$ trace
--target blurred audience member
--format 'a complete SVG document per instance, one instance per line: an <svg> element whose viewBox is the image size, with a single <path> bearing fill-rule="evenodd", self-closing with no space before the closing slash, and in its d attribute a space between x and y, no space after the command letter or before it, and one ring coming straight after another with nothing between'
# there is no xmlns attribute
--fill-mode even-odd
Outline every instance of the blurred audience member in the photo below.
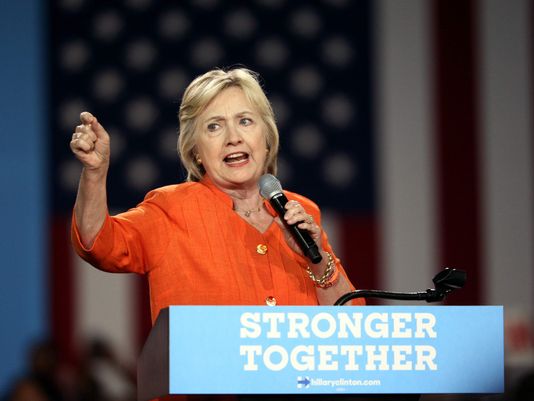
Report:
<svg viewBox="0 0 534 401"><path fill-rule="evenodd" d="M16 382L6 399L10 401L42 401L40 400L60 401L64 400L57 381L58 363L56 346L50 341L44 341L35 344L30 350L28 372Z"/></svg>
<svg viewBox="0 0 534 401"><path fill-rule="evenodd" d="M30 376L42 389L49 399L56 400L63 400L63 397L57 381L58 363L58 353L55 344L51 341L45 341L34 346L31 352L30 359Z"/></svg>
<svg viewBox="0 0 534 401"><path fill-rule="evenodd" d="M10 395L7 397L6 401L55 401L49 398L45 392L41 387L35 380L28 378L24 378L17 382Z"/></svg>
<svg viewBox="0 0 534 401"><path fill-rule="evenodd" d="M136 397L136 384L134 372L119 361L109 344L101 339L95 339L88 344L79 359L76 367L69 365L60 366L58 351L54 344L49 341L38 342L30 349L27 372L16 381L0 401L134 401Z"/></svg>
<svg viewBox="0 0 534 401"><path fill-rule="evenodd" d="M519 401L534 400L534 371L531 372L522 377L519 381L515 387L515 392L514 396L513 401Z"/></svg>
<svg viewBox="0 0 534 401"><path fill-rule="evenodd" d="M80 378L81 400L87 401L91 400L112 401L126 401L135 400L136 392L136 388L135 375L122 364L116 356L111 347L107 342L101 339L94 339L89 345L82 366Z"/></svg>

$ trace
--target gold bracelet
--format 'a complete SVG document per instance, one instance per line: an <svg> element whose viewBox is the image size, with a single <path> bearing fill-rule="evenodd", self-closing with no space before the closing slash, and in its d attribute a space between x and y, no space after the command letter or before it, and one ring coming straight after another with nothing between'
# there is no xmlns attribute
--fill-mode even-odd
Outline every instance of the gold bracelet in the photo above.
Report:
<svg viewBox="0 0 534 401"><path fill-rule="evenodd" d="M336 279L338 275L334 274L336 270L335 262L332 256L329 252L325 252L328 258L328 262L325 270L323 274L320 278L316 278L309 266L307 266L306 270L311 280L314 282L315 286L322 288L328 288L334 284L335 280L330 280L334 275Z"/></svg>
<svg viewBox="0 0 534 401"><path fill-rule="evenodd" d="M328 279L324 284L325 285L321 288L328 288L334 285L337 281L339 277L339 270L335 268L334 272Z"/></svg>

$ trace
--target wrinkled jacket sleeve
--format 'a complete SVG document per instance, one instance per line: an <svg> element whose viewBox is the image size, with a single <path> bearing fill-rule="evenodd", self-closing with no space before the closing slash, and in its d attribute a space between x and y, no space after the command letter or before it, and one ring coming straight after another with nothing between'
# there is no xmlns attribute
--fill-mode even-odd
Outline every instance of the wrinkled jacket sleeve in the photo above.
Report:
<svg viewBox="0 0 534 401"><path fill-rule="evenodd" d="M97 268L109 272L130 272L143 274L149 271L165 253L168 242L170 228L166 209L164 193L156 190L147 194L144 201L134 208L115 216L106 215L104 223L97 235L92 246L88 249L82 244L75 216L73 212L71 230L71 237L74 248L78 255Z"/></svg>

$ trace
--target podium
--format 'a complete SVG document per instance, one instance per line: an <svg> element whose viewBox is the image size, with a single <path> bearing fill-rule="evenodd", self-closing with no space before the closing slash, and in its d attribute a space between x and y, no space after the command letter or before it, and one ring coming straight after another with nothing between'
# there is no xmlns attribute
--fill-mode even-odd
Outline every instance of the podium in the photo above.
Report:
<svg viewBox="0 0 534 401"><path fill-rule="evenodd" d="M371 395L473 393L499 393L504 391L503 306L397 306L334 307L201 306L172 306L161 311L141 353L138 365L138 400L143 401L170 394L240 394L245 396L256 394L283 394L308 396L322 394Z"/></svg>

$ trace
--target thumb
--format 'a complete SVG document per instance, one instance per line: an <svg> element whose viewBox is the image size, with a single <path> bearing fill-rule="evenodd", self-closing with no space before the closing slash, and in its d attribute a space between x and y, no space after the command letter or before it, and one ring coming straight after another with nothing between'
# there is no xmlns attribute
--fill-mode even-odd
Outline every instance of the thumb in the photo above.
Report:
<svg viewBox="0 0 534 401"><path fill-rule="evenodd" d="M107 139L109 136L105 129L104 128L98 121L96 117L95 116L93 120L91 123L91 127L98 139Z"/></svg>
<svg viewBox="0 0 534 401"><path fill-rule="evenodd" d="M288 232L287 229L287 228L284 223L279 216L278 216L274 218L274 220L279 226L282 230L283 233Z"/></svg>
<svg viewBox="0 0 534 401"><path fill-rule="evenodd" d="M85 111L80 114L80 120L82 124L87 125L91 124L94 119L95 121L95 117L89 112Z"/></svg>

